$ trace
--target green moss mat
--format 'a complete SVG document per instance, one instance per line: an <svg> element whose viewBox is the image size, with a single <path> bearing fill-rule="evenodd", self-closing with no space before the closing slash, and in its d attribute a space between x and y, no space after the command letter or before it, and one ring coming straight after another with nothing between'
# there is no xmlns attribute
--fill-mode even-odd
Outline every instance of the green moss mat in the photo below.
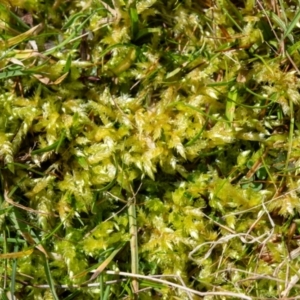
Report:
<svg viewBox="0 0 300 300"><path fill-rule="evenodd" d="M253 299L296 299L300 292L299 253L299 177L300 159L299 64L300 60L299 3L294 1L172 1L117 1L21 1L2 1L0 8L0 275L0 294L3 299Z"/></svg>

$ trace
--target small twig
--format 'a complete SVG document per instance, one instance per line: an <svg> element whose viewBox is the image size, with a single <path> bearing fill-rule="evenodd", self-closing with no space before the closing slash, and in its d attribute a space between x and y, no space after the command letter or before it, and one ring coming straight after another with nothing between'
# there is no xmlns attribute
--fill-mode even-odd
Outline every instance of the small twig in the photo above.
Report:
<svg viewBox="0 0 300 300"><path fill-rule="evenodd" d="M286 286L285 290L281 293L281 297L284 297L285 300L288 295L291 289L296 285L299 280L299 276L297 274L293 276L292 275L291 279Z"/></svg>
<svg viewBox="0 0 300 300"><path fill-rule="evenodd" d="M253 236L249 234L251 232L253 225L250 228L247 233L237 233L235 232L231 229L213 220L209 217L205 215L208 218L223 228L229 231L231 234L221 237L219 240L210 242L205 242L199 245L190 252L188 256L191 260L195 262L199 262L199 261L192 257L201 248L206 245L210 245L210 248L202 258L200 259L200 263L208 258L215 247L220 244L224 244L228 242L230 240L234 238L239 238L243 244L250 244L257 243L265 245L272 237L274 232L275 224L265 206L265 202L262 202L262 206L264 211L267 215L271 224L272 227L269 233L265 233L257 237L253 237ZM258 220L261 218L262 214L258 215ZM264 240L260 239L264 238Z"/></svg>
<svg viewBox="0 0 300 300"><path fill-rule="evenodd" d="M263 11L268 22L272 31L278 42L279 43L281 42L273 27L272 23L265 9L259 0L257 2L261 9Z"/></svg>
<svg viewBox="0 0 300 300"><path fill-rule="evenodd" d="M17 207L21 209L31 213L44 215L47 216L53 216L57 217L59 216L53 213L48 213L41 211L35 210L31 208L27 207L13 201L8 195L7 189L6 191L5 189L4 194L5 201L13 206Z"/></svg>
<svg viewBox="0 0 300 300"><path fill-rule="evenodd" d="M290 62L298 73L300 73L300 71L297 66L296 64L290 56L287 50L285 53L285 54Z"/></svg>
<svg viewBox="0 0 300 300"><path fill-rule="evenodd" d="M109 271L105 271L105 273L111 275L115 275L129 277L134 277L151 281L159 283L176 288L189 292L196 295L203 296L217 296L234 297L240 299L252 300L252 297L247 296L243 294L225 291L217 292L200 292L171 282L164 280L152 277L153 276L149 276L138 274L134 274L125 272Z"/></svg>
<svg viewBox="0 0 300 300"><path fill-rule="evenodd" d="M231 234L224 236L218 240L216 241L209 242L205 242L199 245L190 252L188 256L190 260L195 261L193 262L198 262L193 256L199 249L206 245L210 245L210 248L206 253L200 260L200 262L201 262L207 259L211 254L211 253L216 246L221 244L228 243L231 239L238 238L240 239L242 243L247 244L252 244L257 242L261 244L264 243L272 237L273 231L269 232L271 233L265 233L258 237L254 237L246 233L241 233ZM263 242L260 239L264 238L267 234L267 238L265 238Z"/></svg>

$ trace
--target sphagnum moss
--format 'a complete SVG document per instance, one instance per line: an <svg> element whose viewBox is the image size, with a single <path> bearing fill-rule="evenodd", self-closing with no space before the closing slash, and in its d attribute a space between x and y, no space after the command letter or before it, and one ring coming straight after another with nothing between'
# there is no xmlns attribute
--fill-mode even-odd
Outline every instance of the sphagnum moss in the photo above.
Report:
<svg viewBox="0 0 300 300"><path fill-rule="evenodd" d="M0 8L0 112L0 183L1 294L3 299L67 299L87 297L91 299L119 299L124 298L203 299L295 299L299 293L298 231L299 199L299 58L299 4L295 2L231 1L135 1L33 1L2 1Z"/></svg>

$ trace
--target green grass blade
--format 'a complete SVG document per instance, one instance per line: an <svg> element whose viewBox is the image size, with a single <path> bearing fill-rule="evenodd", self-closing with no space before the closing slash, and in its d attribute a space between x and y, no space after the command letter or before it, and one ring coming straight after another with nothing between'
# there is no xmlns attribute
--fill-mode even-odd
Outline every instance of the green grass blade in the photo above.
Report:
<svg viewBox="0 0 300 300"><path fill-rule="evenodd" d="M105 289L104 296L103 295L103 300L109 300L110 291L111 287L111 285L107 285Z"/></svg>
<svg viewBox="0 0 300 300"><path fill-rule="evenodd" d="M139 20L138 15L136 8L130 8L130 12L131 28L131 33L132 39L136 39L136 38L138 35L139 28L138 24Z"/></svg>
<svg viewBox="0 0 300 300"><path fill-rule="evenodd" d="M31 172L41 176L45 176L45 173L44 173L37 171L29 166L25 164L19 163L17 163L13 162L15 163L10 163L16 167L18 167L22 169L24 169Z"/></svg>
<svg viewBox="0 0 300 300"><path fill-rule="evenodd" d="M72 64L72 56L70 55L69 54L65 65L63 71L64 73L69 72Z"/></svg>
<svg viewBox="0 0 300 300"><path fill-rule="evenodd" d="M55 153L58 153L59 152L59 148L60 148L65 138L65 134L64 131L61 135L59 141L58 139L58 143L55 149Z"/></svg>
<svg viewBox="0 0 300 300"><path fill-rule="evenodd" d="M79 299L77 298L76 297L81 294L81 291L78 290L69 295L65 298L62 300L66 300Z"/></svg>
<svg viewBox="0 0 300 300"><path fill-rule="evenodd" d="M57 295L53 279L51 274L51 270L50 268L48 259L45 256L44 258L44 268L46 276L52 295L55 300L59 300L59 297Z"/></svg>
<svg viewBox="0 0 300 300"><path fill-rule="evenodd" d="M297 13L294 17L287 27L286 27L283 38L284 39L288 36L289 36L292 31L293 31L297 24L300 18L300 11L299 9Z"/></svg>
<svg viewBox="0 0 300 300"><path fill-rule="evenodd" d="M82 17L86 17L87 16L86 13L80 13L82 12L75 14L71 16L64 26L62 27L62 31L63 30L67 29L73 25L73 23L77 22L75 21Z"/></svg>
<svg viewBox="0 0 300 300"><path fill-rule="evenodd" d="M31 153L31 155L35 155L40 154L51 151L57 149L58 146L60 142L60 140L57 141L52 144L41 149L33 150Z"/></svg>
<svg viewBox="0 0 300 300"><path fill-rule="evenodd" d="M17 237L18 238L10 238L0 237L0 242L3 243L6 241L8 243L18 243L16 244L24 243L22 244L26 243L26 241Z"/></svg>
<svg viewBox="0 0 300 300"><path fill-rule="evenodd" d="M295 43L289 47L288 48L287 50L290 55L294 54L294 52L300 48L300 41L299 41Z"/></svg>
<svg viewBox="0 0 300 300"><path fill-rule="evenodd" d="M98 192L103 192L108 190L113 187L116 183L118 178L119 170L117 163L117 161L115 157L114 156L114 160L116 169L116 173L114 178L110 183L103 187L98 189L92 189L93 191Z"/></svg>
<svg viewBox="0 0 300 300"><path fill-rule="evenodd" d="M16 280L17 264L17 259L13 259L12 266L12 272L10 286L10 290L12 298L12 300L14 300L15 288ZM17 244L14 248L14 252L18 252L19 248L19 247Z"/></svg>
<svg viewBox="0 0 300 300"><path fill-rule="evenodd" d="M230 122L232 122L234 118L236 106L237 96L238 98L238 93L237 89L233 88L229 93L226 102L226 108L225 115Z"/></svg>
<svg viewBox="0 0 300 300"><path fill-rule="evenodd" d="M10 9L6 9L8 8L6 7L2 4L0 4L0 10L5 11L3 12L8 12L11 17L16 23L19 27L22 27L19 29L25 30L29 30L30 28L30 26L26 24L23 20Z"/></svg>
<svg viewBox="0 0 300 300"><path fill-rule="evenodd" d="M19 76L24 76L29 74L29 72L24 70L22 70L18 69L20 70L16 70L0 72L0 80L5 79L6 79Z"/></svg>
<svg viewBox="0 0 300 300"><path fill-rule="evenodd" d="M240 31L241 32L243 32L243 30L240 26L231 15L225 8L221 9L225 12L224 13L231 21Z"/></svg>
<svg viewBox="0 0 300 300"><path fill-rule="evenodd" d="M51 232L44 237L40 243L44 242L45 241L54 235L64 224L64 223L69 217L71 213L69 213L64 220L59 223L58 224Z"/></svg>

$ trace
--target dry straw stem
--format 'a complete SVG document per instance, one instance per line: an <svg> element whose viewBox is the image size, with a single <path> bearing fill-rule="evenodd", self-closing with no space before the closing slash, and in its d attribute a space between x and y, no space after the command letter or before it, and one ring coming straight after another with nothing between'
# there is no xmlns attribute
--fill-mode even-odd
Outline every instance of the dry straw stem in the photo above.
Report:
<svg viewBox="0 0 300 300"><path fill-rule="evenodd" d="M140 189L142 185L141 183L136 192L133 191L132 186L130 186L132 194L132 196L129 200L128 214L129 220L130 241L131 257L131 269L133 274L138 274L139 272L139 268L138 247L138 236L136 207L136 196ZM139 288L139 284L136 278L133 278L132 285L133 285L133 289L135 296L137 295Z"/></svg>
<svg viewBox="0 0 300 300"><path fill-rule="evenodd" d="M17 207L23 210L34 214L38 214L46 216L53 216L58 217L58 215L52 213L48 213L41 211L35 210L29 207L27 207L23 205L13 201L8 195L9 194L7 190L5 190L4 193L4 198L6 202L15 207Z"/></svg>
<svg viewBox="0 0 300 300"><path fill-rule="evenodd" d="M159 275L153 276L147 275L149 276L138 274L133 274L131 273L107 270L103 272L106 274L134 278L142 279L163 284L164 285L168 286L187 292L188 294L192 294L200 296L217 296L232 297L240 299L250 300L255 299L245 295L241 293L236 293L224 291L216 292L200 292L192 289L185 286L181 285L161 279L157 278ZM85 286L93 288L99 287L100 283L91 283L84 285L72 285L72 287L83 287ZM49 288L49 285L35 285L36 288ZM56 285L57 288L70 288L70 286L66 285ZM107 284L114 284L120 281L108 281ZM173 275L167 275L168 277L172 277L176 278L179 276ZM161 275L163 277L166 275Z"/></svg>
<svg viewBox="0 0 300 300"><path fill-rule="evenodd" d="M114 275L118 275L128 277L135 277L140 279L144 279L159 283L185 291L199 296L216 296L233 297L240 298L238 299L252 300L252 297L247 296L243 294L224 291L222 292L200 292L171 282L164 280L152 277L153 276L140 275L139 273L138 275L125 272L108 271L104 272L107 274Z"/></svg>

